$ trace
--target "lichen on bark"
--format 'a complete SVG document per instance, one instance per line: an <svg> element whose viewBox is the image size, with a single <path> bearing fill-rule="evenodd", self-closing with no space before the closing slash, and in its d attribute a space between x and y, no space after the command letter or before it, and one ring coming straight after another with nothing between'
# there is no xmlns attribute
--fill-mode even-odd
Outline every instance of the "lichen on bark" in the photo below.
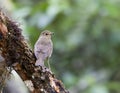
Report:
<svg viewBox="0 0 120 93"><path fill-rule="evenodd" d="M64 87L64 86L60 80L56 79L55 75L47 68L45 67L41 67L35 66L35 63L36 59L33 52L30 48L28 44L24 38L24 36L22 34L22 29L20 29L16 22L12 21L9 17L5 16L1 10L0 15L0 43L1 55L4 59L5 61L3 62L7 65L4 66L7 68L9 67L15 70L19 75L30 91L32 93L68 93L68 92Z"/></svg>

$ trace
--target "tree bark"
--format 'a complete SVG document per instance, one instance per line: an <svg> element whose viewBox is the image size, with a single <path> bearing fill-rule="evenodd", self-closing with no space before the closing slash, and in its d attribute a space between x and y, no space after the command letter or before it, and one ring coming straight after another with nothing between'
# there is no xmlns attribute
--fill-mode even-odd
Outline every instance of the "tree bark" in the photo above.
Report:
<svg viewBox="0 0 120 93"><path fill-rule="evenodd" d="M69 93L64 87L64 86L60 80L56 79L55 75L48 69L45 67L35 66L35 62L36 60L33 52L29 47L22 34L21 33L22 30L18 27L17 23L11 20L1 12L0 13L0 50L1 55L4 59L4 61L5 67L10 68L9 71L10 73L11 69L13 69L17 72L24 82L30 91L32 93ZM3 83L0 82L2 85Z"/></svg>

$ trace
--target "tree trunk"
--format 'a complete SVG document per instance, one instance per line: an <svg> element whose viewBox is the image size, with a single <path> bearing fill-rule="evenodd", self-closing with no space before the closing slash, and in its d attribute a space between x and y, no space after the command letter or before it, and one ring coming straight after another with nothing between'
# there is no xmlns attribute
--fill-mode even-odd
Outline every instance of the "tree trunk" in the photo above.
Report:
<svg viewBox="0 0 120 93"><path fill-rule="evenodd" d="M64 87L64 86L60 80L56 79L55 75L48 69L45 67L41 67L35 66L35 62L36 60L33 52L29 47L22 34L21 33L22 30L19 28L16 22L14 22L11 20L1 12L0 13L0 51L2 58L3 56L4 61L1 62L4 64L3 66L0 64L5 70L2 72L0 68L1 75L0 78L5 77L4 80L0 80L0 85L4 85L5 82L2 82L9 78L9 72L13 69L17 72L30 91L32 93L69 93ZM0 86L0 90L2 87L4 86ZM9 68L11 69L8 69ZM6 75L3 75L4 74Z"/></svg>

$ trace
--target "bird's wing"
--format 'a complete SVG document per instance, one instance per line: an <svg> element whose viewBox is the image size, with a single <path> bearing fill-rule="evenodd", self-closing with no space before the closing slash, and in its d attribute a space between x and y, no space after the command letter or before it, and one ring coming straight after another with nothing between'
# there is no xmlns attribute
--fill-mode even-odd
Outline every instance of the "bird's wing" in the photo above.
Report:
<svg viewBox="0 0 120 93"><path fill-rule="evenodd" d="M48 46L48 52L47 50L48 54L48 57L51 57L53 50L53 43L51 41Z"/></svg>
<svg viewBox="0 0 120 93"><path fill-rule="evenodd" d="M47 53L48 49L48 47L44 45L40 44L37 49L37 52L40 53L44 54Z"/></svg>
<svg viewBox="0 0 120 93"><path fill-rule="evenodd" d="M53 51L52 46L53 48L52 43L48 43L46 44L39 42L38 42L36 46L34 52L35 50L35 56L38 58L41 53L44 57L45 58L50 57L52 53L52 49Z"/></svg>

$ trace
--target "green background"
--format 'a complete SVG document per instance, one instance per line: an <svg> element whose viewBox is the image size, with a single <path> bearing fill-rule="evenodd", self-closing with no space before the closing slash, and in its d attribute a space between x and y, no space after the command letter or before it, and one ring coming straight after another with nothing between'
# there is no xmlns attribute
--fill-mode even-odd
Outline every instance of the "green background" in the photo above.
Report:
<svg viewBox="0 0 120 93"><path fill-rule="evenodd" d="M54 45L54 51L50 61L51 66L52 70L55 74L58 79L62 80L67 89L69 89L70 93L120 93L120 36L120 0L1 0L0 5L3 9L7 10L7 15L20 24L20 26L23 30L23 34L32 49L33 49L35 43L40 34L43 30L47 29L55 33L55 34L52 38Z"/></svg>

